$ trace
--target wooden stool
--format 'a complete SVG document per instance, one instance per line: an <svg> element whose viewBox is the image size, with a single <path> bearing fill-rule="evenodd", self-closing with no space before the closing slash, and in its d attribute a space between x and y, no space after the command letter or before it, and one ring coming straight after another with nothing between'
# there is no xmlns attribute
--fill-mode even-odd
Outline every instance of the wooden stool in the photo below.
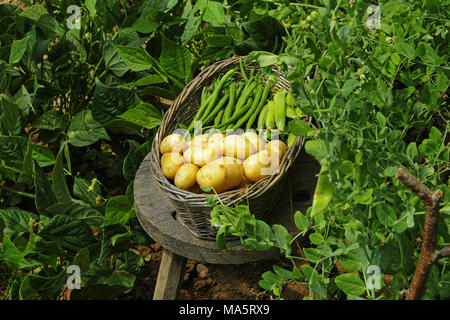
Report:
<svg viewBox="0 0 450 320"><path fill-rule="evenodd" d="M274 258L279 256L279 251L275 248L265 251L253 251L242 246L239 240L227 242L228 250L219 249L214 241L198 239L176 219L176 213L169 200L159 189L151 173L149 156L147 156L142 163L136 175L134 186L134 196L136 213L142 227L154 241L158 243L164 248L153 299L158 300L171 300L176 299L183 280L187 258L213 264L241 264ZM284 188L278 205L267 221L268 225L280 224L286 227L290 233L295 235L296 231L293 221L293 213L299 209L303 214L311 204L313 194L317 178L315 176L319 171L318 163L303 151L302 151L289 173L289 179Z"/></svg>

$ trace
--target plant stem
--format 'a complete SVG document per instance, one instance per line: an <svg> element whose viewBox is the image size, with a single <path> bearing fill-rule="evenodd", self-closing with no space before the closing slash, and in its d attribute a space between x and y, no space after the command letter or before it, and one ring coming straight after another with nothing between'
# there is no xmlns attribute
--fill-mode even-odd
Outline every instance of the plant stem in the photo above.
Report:
<svg viewBox="0 0 450 320"><path fill-rule="evenodd" d="M405 169L399 168L396 174L396 178L400 180L405 186L414 192L422 201L426 208L423 237L419 260L407 294L407 300L416 300L420 299L426 283L432 264L441 258L450 256L450 246L442 246L437 245L437 240L439 216L439 212L440 208L439 203L444 193L439 189L433 192Z"/></svg>

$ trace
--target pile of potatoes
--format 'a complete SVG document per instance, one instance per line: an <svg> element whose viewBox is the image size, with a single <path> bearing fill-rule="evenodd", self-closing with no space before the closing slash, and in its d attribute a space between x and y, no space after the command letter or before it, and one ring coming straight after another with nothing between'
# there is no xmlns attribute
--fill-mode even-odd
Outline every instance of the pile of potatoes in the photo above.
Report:
<svg viewBox="0 0 450 320"><path fill-rule="evenodd" d="M212 188L218 193L237 188L244 188L247 184L256 182L274 173L278 168L284 155L288 149L287 145L281 140L274 140L267 143L255 132L247 132L240 134L225 135L219 132L196 135L188 142L179 134L174 133L164 138L160 144L161 162L162 173L165 177L174 182L175 186L181 189L196 193L202 193L200 187Z"/></svg>

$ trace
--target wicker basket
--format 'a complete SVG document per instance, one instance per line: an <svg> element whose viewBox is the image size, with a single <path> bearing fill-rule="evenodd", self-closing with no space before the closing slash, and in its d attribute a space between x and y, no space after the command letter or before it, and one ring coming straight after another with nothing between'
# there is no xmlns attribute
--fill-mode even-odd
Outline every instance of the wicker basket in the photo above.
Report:
<svg viewBox="0 0 450 320"><path fill-rule="evenodd" d="M212 227L209 220L211 209L206 202L204 195L192 193L175 187L162 173L161 168L159 146L163 138L167 136L177 129L179 123L188 126L197 112L203 86L208 86L218 77L229 70L239 65L239 58L230 58L218 62L204 69L196 78L191 81L179 95L165 115L161 125L156 134L153 142L151 154L151 169L158 186L166 194L173 204L177 212L177 219L198 238L208 240L214 240L217 232L216 228ZM248 201L250 209L257 219L265 219L275 206L283 186L287 171L293 163L301 150L304 141L302 137L298 137L294 143L289 149L281 161L278 173L263 179L245 189L231 190L219 194L221 201L226 204L235 204L243 200ZM275 89L284 88L290 90L289 82L273 67L273 71L279 74ZM259 68L251 64L250 68Z"/></svg>

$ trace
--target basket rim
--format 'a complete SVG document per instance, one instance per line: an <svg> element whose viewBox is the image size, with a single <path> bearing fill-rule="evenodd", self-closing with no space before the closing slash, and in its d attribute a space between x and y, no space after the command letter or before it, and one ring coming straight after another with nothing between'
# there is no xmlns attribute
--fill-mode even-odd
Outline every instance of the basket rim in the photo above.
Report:
<svg viewBox="0 0 450 320"><path fill-rule="evenodd" d="M245 57L231 57L212 64L201 71L195 78L191 80L173 102L164 116L161 124L158 128L153 140L151 153L152 159L151 171L158 185L172 200L196 203L200 206L207 205L205 194L199 194L178 188L168 179L162 173L160 163L160 157L159 146L163 138L172 133L166 131L166 124L170 122L177 108L182 108L185 101L190 95L197 85L201 85L211 76L218 74L222 74L239 63L239 59ZM304 144L304 137L298 136L281 160L276 173L266 177L246 188L228 190L217 195L221 201L230 204L241 201L243 199L252 199L262 195L267 190L281 179L284 174L289 170ZM282 81L288 82L273 64L272 70L278 74L277 84ZM285 87L289 90L291 90L289 83ZM308 117L308 123L311 123L311 117Z"/></svg>

